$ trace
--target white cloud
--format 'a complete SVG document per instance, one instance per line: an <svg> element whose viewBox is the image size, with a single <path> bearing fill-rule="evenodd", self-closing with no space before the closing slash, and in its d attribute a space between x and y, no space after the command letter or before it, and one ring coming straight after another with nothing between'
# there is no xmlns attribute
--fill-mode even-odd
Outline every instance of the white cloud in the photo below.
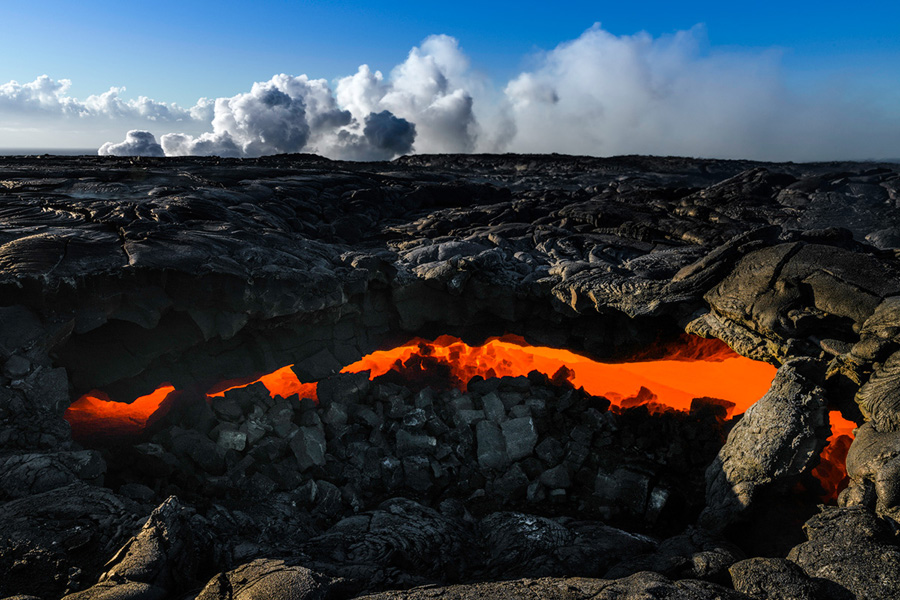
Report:
<svg viewBox="0 0 900 600"><path fill-rule="evenodd" d="M67 97L66 93L71 85L71 81L66 79L56 81L47 76L43 75L28 83L23 84L13 81L0 85L0 110L6 111L43 112L51 112L65 114L79 114L85 108L72 98Z"/></svg>
<svg viewBox="0 0 900 600"><path fill-rule="evenodd" d="M732 155L757 144L746 137L765 124L770 108L778 99L777 64L772 56L705 56L699 51L703 32L698 29L656 39L645 33L629 36L615 36L595 26L577 39L561 45L540 57L538 67L511 80L505 90L518 131L511 146L520 151L553 151L586 154L617 154L640 153L711 155Z"/></svg>
<svg viewBox="0 0 900 600"><path fill-rule="evenodd" d="M161 137L161 145L166 156L188 156L192 155L205 156L236 157L242 157L242 150L234 141L228 133L204 133L195 137L189 134L181 133L169 133Z"/></svg>
<svg viewBox="0 0 900 600"><path fill-rule="evenodd" d="M210 116L205 98L189 110L175 104L160 102L144 97L125 99L121 96L125 89L114 87L105 92L93 95L81 100L70 95L71 81L64 79L56 80L44 75L24 84L13 81L0 85L0 122L5 128L0 143L5 146L56 148L97 146L112 138L121 138L123 132L130 130L167 129L177 128L192 132L200 132L209 127Z"/></svg>
<svg viewBox="0 0 900 600"><path fill-rule="evenodd" d="M106 142L98 149L98 154L102 156L141 156L160 157L164 156L163 148L157 143L154 135L150 131L134 130L127 132L125 140L119 143Z"/></svg>
<svg viewBox="0 0 900 600"><path fill-rule="evenodd" d="M595 25L577 38L531 58L532 67L499 86L474 70L456 39L445 35L430 36L386 75L365 65L331 85L326 80L280 74L230 98L202 99L189 109L147 98L125 99L120 87L80 100L69 95L70 82L42 76L32 82L0 84L0 112L5 131L38 132L46 138L119 138L125 130L153 131L166 155L203 154L246 156L290 152L312 152L339 159L380 160L411 152L556 152L596 155L639 153L778 160L807 160L896 156L900 140L898 113L861 93L861 87L792 91L790 74L783 70L779 53L772 51L718 51L709 48L702 26L659 38L645 33L618 37ZM130 148L128 140L105 148Z"/></svg>
<svg viewBox="0 0 900 600"><path fill-rule="evenodd" d="M143 119L151 121L179 122L192 119L191 110L186 110L175 104L158 102L142 96L135 100L124 100L119 97L126 88L112 87L107 92L90 96L83 102L67 95L72 81L65 79L55 80L43 74L32 82L21 84L16 81L0 84L0 112L42 112L53 116L96 117Z"/></svg>

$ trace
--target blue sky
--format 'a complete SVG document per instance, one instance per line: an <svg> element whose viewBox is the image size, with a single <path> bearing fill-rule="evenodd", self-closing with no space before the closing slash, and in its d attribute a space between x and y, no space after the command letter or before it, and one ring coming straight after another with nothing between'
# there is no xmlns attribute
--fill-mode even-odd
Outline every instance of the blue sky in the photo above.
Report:
<svg viewBox="0 0 900 600"><path fill-rule="evenodd" d="M607 34L624 38L644 31L656 40L693 30L695 60L722 55L753 57L751 71L764 62L777 64L779 86L793 93L840 94L845 107L857 102L862 112L881 111L896 117L900 111L900 2L757 2L747 6L720 2L471 2L438 3L395 1L385 2L195 1L139 3L92 1L33 0L26 2L1 2L0 84L14 80L22 84L45 74L55 81L70 80L65 96L83 100L113 87L126 89L118 95L131 100L140 96L189 108L200 98L232 97L249 91L253 82L265 82L278 72L332 81L354 74L364 62L387 75L430 35L452 35L469 64L470 77L488 78L497 94L523 73L547 68L547 52L578 39L597 22ZM0 146L22 143L17 127L42 129L38 118L20 121L0 111ZM79 139L66 129L65 146ZM95 139L85 130L83 140L94 144Z"/></svg>

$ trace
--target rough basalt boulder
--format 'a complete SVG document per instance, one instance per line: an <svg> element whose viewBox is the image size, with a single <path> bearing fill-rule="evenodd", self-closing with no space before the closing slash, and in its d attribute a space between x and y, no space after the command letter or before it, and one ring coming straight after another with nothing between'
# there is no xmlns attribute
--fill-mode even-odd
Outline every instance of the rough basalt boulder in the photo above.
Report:
<svg viewBox="0 0 900 600"><path fill-rule="evenodd" d="M856 436L847 456L846 464L848 473L852 480L851 487L844 496L845 504L860 504L869 508L875 508L880 514L889 516L896 521L900 516L900 432L891 430L882 432L877 430L874 422L867 422L857 429ZM872 487L875 502L867 501L866 487Z"/></svg>
<svg viewBox="0 0 900 600"><path fill-rule="evenodd" d="M821 598L830 598L837 600L843 597L847 597L846 592L828 585L826 580L818 580L811 578L796 564L786 559L757 557L737 562L729 568L734 589L758 600L817 600Z"/></svg>
<svg viewBox="0 0 900 600"><path fill-rule="evenodd" d="M891 432L900 431L900 351L895 351L881 363L876 366L871 376L860 388L855 399L866 419L871 422L876 430L882 432Z"/></svg>
<svg viewBox="0 0 900 600"><path fill-rule="evenodd" d="M896 338L900 332L900 296L891 296L886 298L878 305L873 313L865 322L859 332L859 340L851 350L852 357L859 362L870 361L883 358L886 352L890 352L891 348L896 346Z"/></svg>
<svg viewBox="0 0 900 600"><path fill-rule="evenodd" d="M333 584L332 580L298 565L291 565L282 560L268 559L258 559L227 572L215 576L193 600L254 600L264 598L274 600L324 600L329 597Z"/></svg>
<svg viewBox="0 0 900 600"><path fill-rule="evenodd" d="M213 549L203 537L194 532L191 523L193 511L181 505L177 498L171 497L153 511L140 531L117 551L105 566L105 570L96 585L83 591L66 596L67 600L87 600L93 598L114 597L120 593L124 597L145 598L165 598L175 591L188 588L195 582L199 569L206 563L213 562Z"/></svg>
<svg viewBox="0 0 900 600"><path fill-rule="evenodd" d="M889 598L895 596L900 583L900 549L897 545L894 532L889 524L862 508L832 508L826 508L806 523L804 529L809 540L791 550L786 558L800 566L809 577L825 580L829 583L825 588L831 598Z"/></svg>
<svg viewBox="0 0 900 600"><path fill-rule="evenodd" d="M755 495L768 488L788 488L799 480L799 476L816 464L824 444L820 431L827 426L825 393L815 379L816 364L804 359L795 359L784 364L779 370L769 391L749 409L731 431L725 444L707 470L707 505L700 518L700 523L713 530L720 530L738 518L753 502Z"/></svg>

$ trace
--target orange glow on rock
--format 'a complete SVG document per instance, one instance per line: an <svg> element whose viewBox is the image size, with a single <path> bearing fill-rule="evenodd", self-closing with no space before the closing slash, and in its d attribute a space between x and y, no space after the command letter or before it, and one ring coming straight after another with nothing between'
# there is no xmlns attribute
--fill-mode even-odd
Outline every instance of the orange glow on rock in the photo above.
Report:
<svg viewBox="0 0 900 600"><path fill-rule="evenodd" d="M234 389L247 386L261 381L269 391L272 398L279 396L286 398L296 394L303 398L317 399L317 383L301 383L293 371L291 364L273 372L256 378L249 378L242 380L229 380L216 385L207 392L207 397L224 396L225 392Z"/></svg>
<svg viewBox="0 0 900 600"><path fill-rule="evenodd" d="M818 466L813 469L812 473L819 481L824 491L822 498L823 502L835 502L840 492L848 486L849 479L846 469L846 457L854 437L853 431L858 426L855 422L845 419L838 410L830 410L829 415L829 421L831 425L831 434L821 455L821 461Z"/></svg>
<svg viewBox="0 0 900 600"><path fill-rule="evenodd" d="M172 385L166 383L161 385L151 393L140 397L131 403L113 402L105 392L93 390L77 399L64 413L64 418L69 422L74 439L79 440L121 438L136 436L165 415L178 393Z"/></svg>

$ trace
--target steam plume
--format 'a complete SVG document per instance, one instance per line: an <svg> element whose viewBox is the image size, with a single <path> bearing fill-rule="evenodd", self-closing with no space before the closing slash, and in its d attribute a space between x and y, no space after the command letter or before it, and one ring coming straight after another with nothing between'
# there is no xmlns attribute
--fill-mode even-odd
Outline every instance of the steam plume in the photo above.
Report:
<svg viewBox="0 0 900 600"><path fill-rule="evenodd" d="M166 156L195 154L243 157L286 152L313 152L334 158L375 161L413 152L557 152L594 155L639 153L773 160L822 160L897 156L900 145L900 117L854 91L825 87L797 91L776 52L723 52L710 48L702 26L660 38L644 33L618 37L595 25L577 38L531 58L531 68L498 85L473 70L456 39L445 35L431 36L412 49L405 60L385 74L366 65L335 82L281 74L230 98L202 99L190 109L145 98L123 100L120 87L79 101L68 94L70 82L42 76L27 84L12 82L0 85L0 117L21 129L54 126L63 137L74 122L88 124L91 131L130 131L124 142L103 144L102 153L156 152L155 133Z"/></svg>
<svg viewBox="0 0 900 600"><path fill-rule="evenodd" d="M157 142L154 135L150 131L132 130L126 133L125 141L118 143L106 142L98 149L98 154L102 156L106 155L113 156L138 156L161 157L165 155L162 148Z"/></svg>

